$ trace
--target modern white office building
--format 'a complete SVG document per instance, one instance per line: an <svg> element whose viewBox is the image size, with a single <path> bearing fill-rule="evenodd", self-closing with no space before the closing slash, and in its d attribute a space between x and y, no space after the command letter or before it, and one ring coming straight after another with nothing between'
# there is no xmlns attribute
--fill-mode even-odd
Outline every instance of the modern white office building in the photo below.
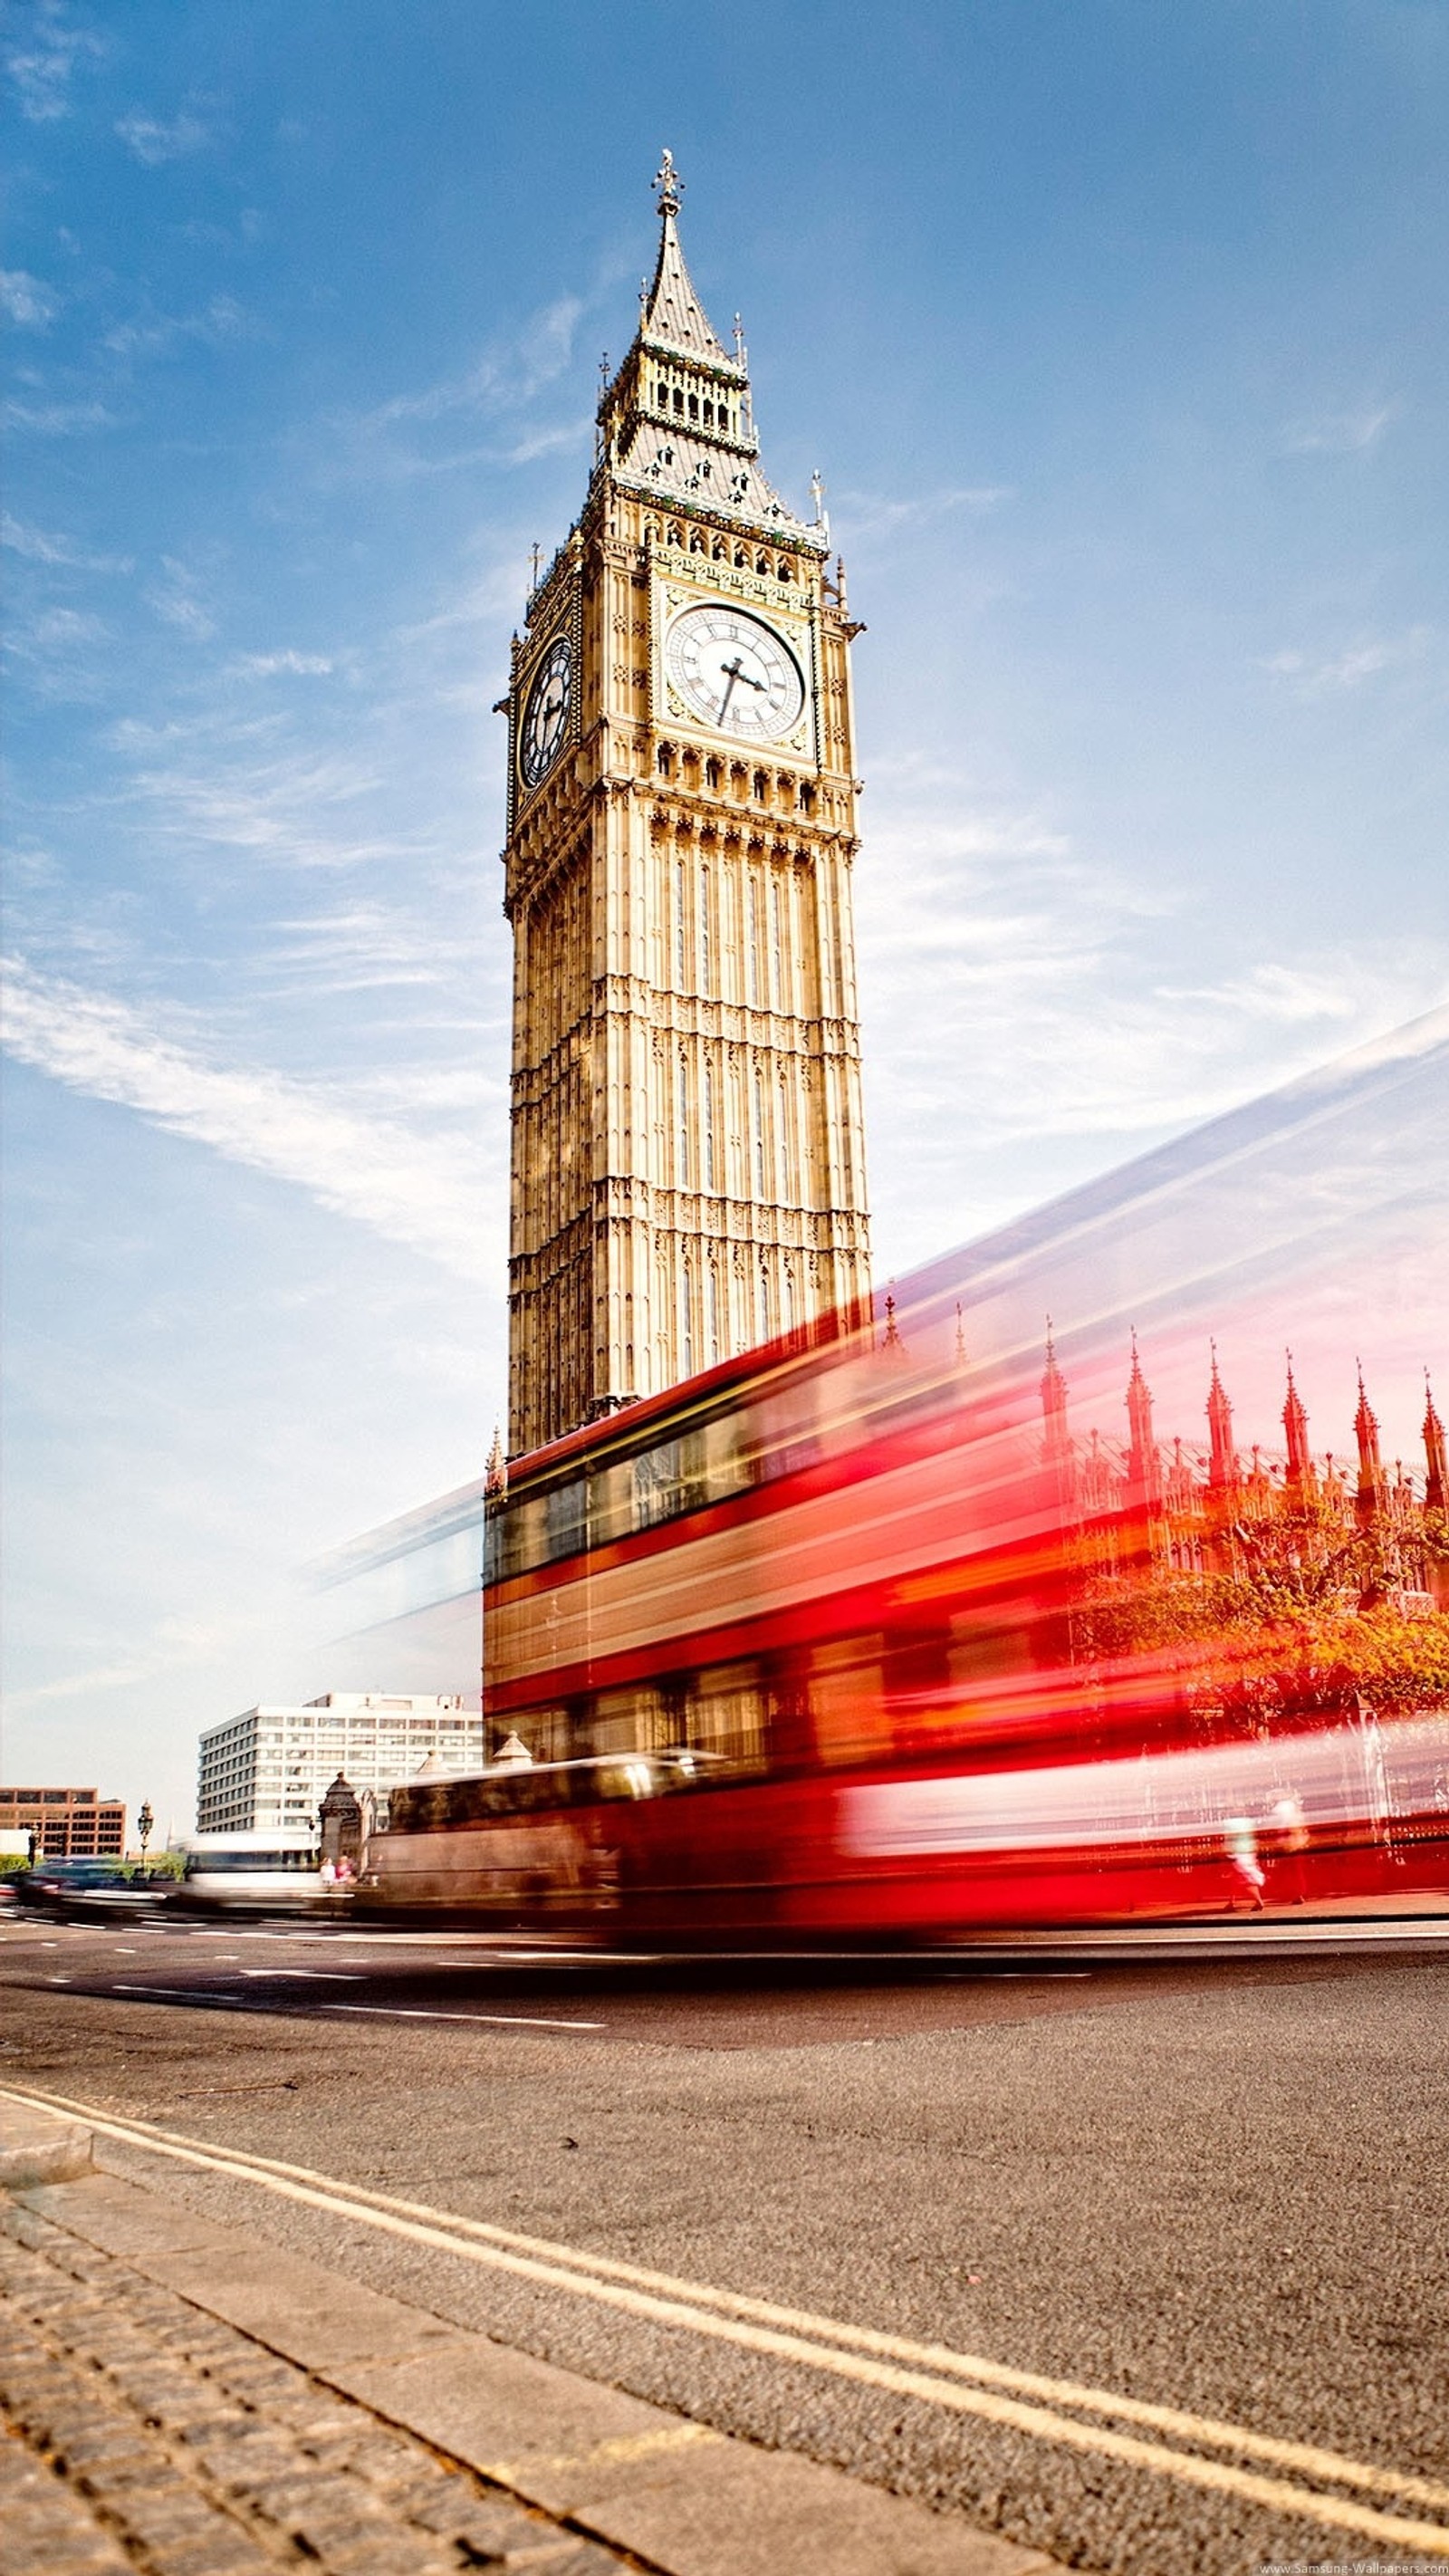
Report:
<svg viewBox="0 0 1449 2576"><path fill-rule="evenodd" d="M470 1712L461 1696L331 1693L300 1706L260 1705L202 1734L200 1742L197 1831L261 1831L312 1824L330 1783L342 1772L352 1788L384 1792L415 1773L431 1754L444 1770L467 1771L482 1767L485 1758L482 1720L476 1709Z"/></svg>

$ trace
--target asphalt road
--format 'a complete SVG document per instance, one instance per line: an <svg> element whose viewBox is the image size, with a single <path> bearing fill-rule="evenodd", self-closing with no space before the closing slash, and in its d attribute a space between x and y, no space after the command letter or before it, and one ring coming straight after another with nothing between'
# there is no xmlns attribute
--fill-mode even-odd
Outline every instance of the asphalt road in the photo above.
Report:
<svg viewBox="0 0 1449 2576"><path fill-rule="evenodd" d="M242 2179L110 2144L105 2160L216 2215L512 2343L759 2441L800 2450L1098 2570L1234 2576L1272 2561L1415 2564L1383 2516L1449 2524L1448 1944L1443 1923L1240 1929L1203 1943L1021 1946L939 1960L629 1961L475 1937L52 1924L0 1923L0 2077L565 2248L548 2281L282 2199ZM589 2294L590 2257L688 2283L696 2324ZM962 2383L997 2393L967 2413L902 2375L903 2341L967 2357ZM795 2341L749 2327L710 2332L708 2295L720 2292L798 2311ZM810 2357L843 2324L896 2340L862 2378ZM1058 2383L1027 2424L1014 2371ZM1342 2455L1314 2470L1271 2440ZM1210 2420L1219 2430L1164 2425L1163 2407ZM1219 2462L1222 2484L1198 2483L1183 2460Z"/></svg>

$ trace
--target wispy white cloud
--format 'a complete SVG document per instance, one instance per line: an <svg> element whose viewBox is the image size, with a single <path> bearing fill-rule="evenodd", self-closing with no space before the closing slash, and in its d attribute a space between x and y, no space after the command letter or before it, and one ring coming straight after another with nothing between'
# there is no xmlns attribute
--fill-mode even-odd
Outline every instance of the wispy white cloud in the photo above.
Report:
<svg viewBox="0 0 1449 2576"><path fill-rule="evenodd" d="M1275 679L1288 685L1295 696L1305 699L1356 689L1385 671L1421 660L1429 649L1433 632L1427 625L1417 625L1396 636L1365 637L1326 657L1288 648L1266 659L1263 666Z"/></svg>
<svg viewBox="0 0 1449 2576"><path fill-rule="evenodd" d="M949 487L919 494L893 495L851 489L835 496L831 506L835 516L847 523L853 537L866 538L890 534L902 528L926 525L959 511L987 511L1015 497L1014 486L983 485Z"/></svg>
<svg viewBox="0 0 1449 2576"><path fill-rule="evenodd" d="M292 648L283 648L272 652L247 654L238 657L229 667L238 676L267 677L285 674L300 676L324 676L332 673L336 666L333 659L327 655L302 652Z"/></svg>
<svg viewBox="0 0 1449 2576"><path fill-rule="evenodd" d="M256 326L244 307L230 294L217 294L197 314L175 316L153 313L116 325L104 335L103 346L113 354L128 360L161 354L180 342L191 341L214 347L251 333Z"/></svg>
<svg viewBox="0 0 1449 2576"><path fill-rule="evenodd" d="M529 318L517 334L485 352L464 375L440 380L416 393L396 395L364 416L363 427L384 427L401 421L426 422L461 412L478 414L526 401L555 380L571 362L577 325L587 307L584 297L571 293L556 298Z"/></svg>
<svg viewBox="0 0 1449 2576"><path fill-rule="evenodd" d="M497 1275L501 1208L486 1198L471 1161L435 1138L391 1120L364 1117L340 1098L261 1069L220 1066L156 1028L128 1006L65 980L41 976L17 960L5 969L4 1044L8 1052L83 1096L127 1107L161 1129L204 1145L224 1158L302 1189L323 1206L473 1282Z"/></svg>
<svg viewBox="0 0 1449 2576"><path fill-rule="evenodd" d="M105 574L124 574L134 570L134 558L127 556L91 553L64 536L27 526L7 512L0 519L0 543L25 559L66 569Z"/></svg>
<svg viewBox="0 0 1449 2576"><path fill-rule="evenodd" d="M0 308L17 327L45 329L60 310L61 298L49 285L23 270L0 270Z"/></svg>
<svg viewBox="0 0 1449 2576"><path fill-rule="evenodd" d="M6 426L17 431L30 431L41 436L64 436L112 425L117 416L103 404L96 400L39 404L12 399L6 401L0 414Z"/></svg>
<svg viewBox="0 0 1449 2576"><path fill-rule="evenodd" d="M99 695L102 678L97 649L110 641L111 631L102 619L91 612L60 604L42 606L33 615L12 614L3 637L6 660L24 669L27 687L36 694L55 701L86 701Z"/></svg>
<svg viewBox="0 0 1449 2576"><path fill-rule="evenodd" d="M1282 452L1293 454L1365 452L1375 446L1400 409L1396 402L1372 403L1301 419L1286 426L1282 435Z"/></svg>
<svg viewBox="0 0 1449 2576"><path fill-rule="evenodd" d="M115 132L142 165L153 168L189 156L209 146L215 138L215 130L188 108L169 121L135 110L115 122Z"/></svg>
<svg viewBox="0 0 1449 2576"><path fill-rule="evenodd" d="M71 112L70 85L73 73L81 63L102 59L108 48L95 30L76 22L63 0L37 0L24 34L6 50L6 67L17 90L22 113L30 121L48 123Z"/></svg>
<svg viewBox="0 0 1449 2576"><path fill-rule="evenodd" d="M132 779L132 793L150 808L149 830L174 839L231 849L279 867L343 869L417 853L417 842L359 824L346 828L354 812L368 812L384 781L378 760L345 752L268 750L272 724L264 719L255 727L233 725L221 735L204 725L150 729L129 722L114 735L118 748L142 757ZM156 752L181 755L156 760Z"/></svg>
<svg viewBox="0 0 1449 2576"><path fill-rule="evenodd" d="M361 902L328 911L280 920L267 934L264 973L273 980L284 980L297 969L310 997L400 988L441 989L457 978L463 943L456 929L446 933L393 907ZM423 1106L412 1067L398 1073L388 1094L394 1106ZM426 1099L435 1103L439 1096L429 1074ZM364 1086L373 1097L375 1076L369 1073Z"/></svg>
<svg viewBox="0 0 1449 2576"><path fill-rule="evenodd" d="M413 391L401 391L359 413L328 419L324 473L338 475L406 479L442 473L481 463L516 466L585 441L590 423L587 413L481 441L458 439L460 425L474 421L503 423L548 393L573 364L578 325L613 276L586 294L568 292L552 299L512 333L498 336L469 367Z"/></svg>
<svg viewBox="0 0 1449 2576"><path fill-rule="evenodd" d="M1034 812L991 809L960 787L947 813L935 788L917 804L898 795L889 824L872 829L860 867L856 898L871 1087L889 1097L891 1129L912 1135L919 1158L915 1198L928 1171L957 1175L976 1152L1020 1141L1100 1137L1105 1155L1145 1134L1188 1125L1302 1070L1327 1053L1438 1004L1449 991L1449 940L1363 940L1350 949L1308 941L1292 960L1267 959L1199 984L1154 969L1143 938L1161 902L1127 878L1082 860L1059 827Z"/></svg>
<svg viewBox="0 0 1449 2576"><path fill-rule="evenodd" d="M45 651L58 647L67 648L100 640L108 631L101 619L92 613L62 606L43 609L26 625L12 624L5 640L10 651Z"/></svg>
<svg viewBox="0 0 1449 2576"><path fill-rule="evenodd" d="M255 1614L208 1623L167 1617L126 1656L87 1666L6 1694L12 1718L32 1709L90 1698L97 1693L153 1681L170 1672L205 1663L247 1641L256 1621Z"/></svg>
<svg viewBox="0 0 1449 2576"><path fill-rule="evenodd" d="M153 585L146 593L147 603L164 622L177 628L197 641L208 641L216 633L216 620L202 595L201 580L193 569L176 557L163 557L164 580Z"/></svg>

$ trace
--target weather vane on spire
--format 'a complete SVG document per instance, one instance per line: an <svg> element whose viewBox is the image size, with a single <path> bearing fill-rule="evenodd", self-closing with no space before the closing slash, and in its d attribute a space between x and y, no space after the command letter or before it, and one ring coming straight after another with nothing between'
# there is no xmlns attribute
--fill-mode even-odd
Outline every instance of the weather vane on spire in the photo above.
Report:
<svg viewBox="0 0 1449 2576"><path fill-rule="evenodd" d="M663 217L678 212L684 185L677 172L671 151L666 147L662 154L661 165L652 184L658 191L658 210Z"/></svg>

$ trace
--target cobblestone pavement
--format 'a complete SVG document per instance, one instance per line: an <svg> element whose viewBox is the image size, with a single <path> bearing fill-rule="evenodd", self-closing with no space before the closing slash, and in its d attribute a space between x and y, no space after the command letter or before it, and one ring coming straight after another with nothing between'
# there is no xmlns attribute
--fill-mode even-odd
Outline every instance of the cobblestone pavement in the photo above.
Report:
<svg viewBox="0 0 1449 2576"><path fill-rule="evenodd" d="M5 2314L0 2369L0 2527L8 2576L258 2576L301 2565L329 2576L442 2576L477 2567L534 2576L623 2576L625 2560L501 2496L251 2341L22 2206L0 2206L0 2292Z"/></svg>

